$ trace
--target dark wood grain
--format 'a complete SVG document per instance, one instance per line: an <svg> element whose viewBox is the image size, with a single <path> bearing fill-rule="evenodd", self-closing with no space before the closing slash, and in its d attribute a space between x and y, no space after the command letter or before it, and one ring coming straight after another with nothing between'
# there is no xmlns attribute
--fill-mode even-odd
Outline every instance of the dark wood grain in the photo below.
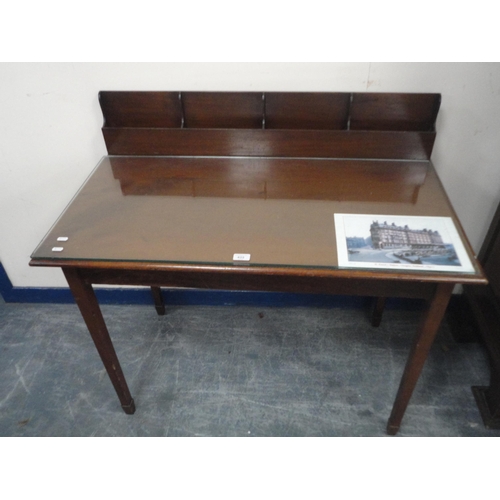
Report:
<svg viewBox="0 0 500 500"><path fill-rule="evenodd" d="M167 175L164 159L153 158L149 164L137 164L138 158L118 159L107 172L113 184L118 181L118 199L147 192L149 196L225 196L279 198L301 202L302 198L319 203L332 198L343 201L361 198L381 203L402 202L415 209L420 185L431 178L431 188L422 213L452 216L476 271L468 274L372 269L340 269L333 266L251 265L213 264L159 259L109 258L94 259L81 254L81 245L74 257L47 258L42 255L31 260L30 266L61 266L125 412L132 414L135 408L92 288L93 284L135 285L150 286L158 313L163 314L165 310L160 287L338 294L383 297L426 298L428 307L411 349L387 428L389 435L397 432L439 326L455 284L484 285L487 281L442 186L429 161L435 138L435 123L440 104L440 94L259 92L103 92L99 96L104 119L103 135L110 155L147 156L171 156L177 164ZM364 160L346 177L342 165L321 170L318 163L320 159ZM376 183L368 161L387 160L387 168ZM377 301L374 317L375 323L380 321L384 301L382 297ZM235 157L259 160L259 164L236 165ZM147 172L155 174L156 188L146 185ZM404 199L391 197L386 190L404 192ZM91 212L101 216L104 199ZM102 189L103 177L94 177L102 182L92 186L98 191ZM145 198L126 198L130 202L147 202ZM283 159L293 159L293 164L280 164ZM74 203L76 211L89 208ZM211 173L221 182L211 182ZM381 198L373 198L373 191L377 191ZM86 201L95 199L86 192ZM113 204L107 212L119 209ZM332 178L341 189L336 191Z"/></svg>
<svg viewBox="0 0 500 500"><path fill-rule="evenodd" d="M419 188L423 185L431 168L428 162L410 162L400 161L382 162L351 160L333 160L246 158L152 157L147 159L127 156L109 158L114 178L119 180L122 193L126 196L175 196L241 198L359 201L400 202L413 204L417 201Z"/></svg>
<svg viewBox="0 0 500 500"><path fill-rule="evenodd" d="M433 131L440 104L440 94L382 93L270 92L166 92L129 91L100 91L99 100L108 127L171 127L202 128L257 128L306 129L311 130L328 129L415 131Z"/></svg>
<svg viewBox="0 0 500 500"><path fill-rule="evenodd" d="M185 119L184 128L240 128L259 129L263 127L264 109L263 93L247 92L183 92L181 96Z"/></svg>
<svg viewBox="0 0 500 500"><path fill-rule="evenodd" d="M211 129L175 129L111 128L107 127L102 130L109 155L171 155L291 157L328 158L349 158L426 160L430 159L435 138L435 132L359 131L315 130L291 130Z"/></svg>
<svg viewBox="0 0 500 500"><path fill-rule="evenodd" d="M347 93L264 92L103 92L99 95L105 121L103 132L109 155L169 155L304 156L309 157L399 159L421 160L430 158L435 138L434 126L440 102L440 94Z"/></svg>
<svg viewBox="0 0 500 500"><path fill-rule="evenodd" d="M182 110L178 92L133 92L123 91L119 92L101 91L99 94L99 100L105 122L105 126L110 127L146 127L150 128L163 127L181 127L182 121Z"/></svg>
<svg viewBox="0 0 500 500"><path fill-rule="evenodd" d="M369 296L384 296L429 299L432 295L435 285L428 282L409 282L399 279L395 274L394 279L372 279L349 277L338 277L329 280L320 275L315 275L303 269L297 269L296 273L289 273L287 268L273 268L264 273L262 268L247 268L239 270L237 265L227 268L212 266L209 270L205 268L188 270L180 266L176 269L162 271L158 270L109 269L101 268L80 268L81 276L86 282L96 284L135 285L146 285L156 287L176 287L222 290L262 291Z"/></svg>
<svg viewBox="0 0 500 500"><path fill-rule="evenodd" d="M161 288L158 286L152 286L151 289L152 294L155 305L155 309L156 309L158 315L164 315L165 313L165 306L161 292Z"/></svg>
<svg viewBox="0 0 500 500"><path fill-rule="evenodd" d="M135 411L135 405L127 384L103 317L93 290L91 285L83 281L81 273L75 268L63 268L66 279L100 356L121 403L124 412L132 415Z"/></svg>
<svg viewBox="0 0 500 500"><path fill-rule="evenodd" d="M187 263L105 261L50 259L32 259L28 265L35 267L75 267L86 273L92 273L94 279L101 275L99 283L104 283L105 275L108 271L121 281L114 284L125 283L131 276L130 271L152 275L156 273L200 273L200 279L205 280L209 274L226 275L252 275L268 277L283 276L289 279L304 277L316 278L320 281L335 280L356 280L363 283L374 281L386 281L392 283L401 283L410 282L418 287L418 283L427 284L446 283L450 284L465 283L473 285L485 285L487 281L479 268L475 274L431 272L392 270L337 269L293 266L280 267L270 266L218 265ZM145 286L160 285L164 280L159 278L158 282L144 283ZM120 270L125 272L130 276L121 278L118 277ZM381 292L375 296L384 296Z"/></svg>
<svg viewBox="0 0 500 500"><path fill-rule="evenodd" d="M448 304L453 290L453 284L440 284L436 286L434 297L429 301L427 310L424 316L418 332L414 338L392 411L387 426L387 433L394 436L400 428L401 422L410 399L424 365L431 347Z"/></svg>
<svg viewBox="0 0 500 500"><path fill-rule="evenodd" d="M354 93L350 113L350 130L382 130L405 131L433 131L440 104L440 94L401 94L379 93Z"/></svg>
<svg viewBox="0 0 500 500"><path fill-rule="evenodd" d="M342 130L347 129L349 120L349 113L351 93L303 93L267 92L265 96L265 129L299 129L318 130L322 129L335 130Z"/></svg>
<svg viewBox="0 0 500 500"><path fill-rule="evenodd" d="M372 314L372 326L376 327L380 326L385 305L386 301L386 297L376 297L375 302Z"/></svg>

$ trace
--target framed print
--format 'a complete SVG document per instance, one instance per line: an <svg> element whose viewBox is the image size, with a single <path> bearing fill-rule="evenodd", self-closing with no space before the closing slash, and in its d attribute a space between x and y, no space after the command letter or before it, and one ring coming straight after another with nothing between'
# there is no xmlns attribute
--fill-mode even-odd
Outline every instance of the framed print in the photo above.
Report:
<svg viewBox="0 0 500 500"><path fill-rule="evenodd" d="M451 217L430 217L363 214L335 214L334 216L339 267L354 268L376 268L417 270L451 272L475 272Z"/></svg>

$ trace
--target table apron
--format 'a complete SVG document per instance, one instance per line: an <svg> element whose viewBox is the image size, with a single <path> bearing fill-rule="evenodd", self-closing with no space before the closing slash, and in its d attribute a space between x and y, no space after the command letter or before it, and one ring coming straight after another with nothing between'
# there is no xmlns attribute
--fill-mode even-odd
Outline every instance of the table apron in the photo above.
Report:
<svg viewBox="0 0 500 500"><path fill-rule="evenodd" d="M324 294L412 298L429 299L433 297L437 284L430 282L406 281L399 279L380 279L333 277L298 275L263 274L242 272L221 273L216 271L180 270L150 270L120 269L76 268L81 279L89 284L127 285L144 286L158 286L170 288L184 288L243 291L257 291Z"/></svg>

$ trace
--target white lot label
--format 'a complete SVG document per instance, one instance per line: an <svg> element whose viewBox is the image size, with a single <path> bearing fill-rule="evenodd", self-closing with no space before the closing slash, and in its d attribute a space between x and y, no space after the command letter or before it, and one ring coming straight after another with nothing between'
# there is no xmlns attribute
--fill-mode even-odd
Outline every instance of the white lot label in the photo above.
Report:
<svg viewBox="0 0 500 500"><path fill-rule="evenodd" d="M236 253L233 256L233 261L250 261L251 254L246 254Z"/></svg>

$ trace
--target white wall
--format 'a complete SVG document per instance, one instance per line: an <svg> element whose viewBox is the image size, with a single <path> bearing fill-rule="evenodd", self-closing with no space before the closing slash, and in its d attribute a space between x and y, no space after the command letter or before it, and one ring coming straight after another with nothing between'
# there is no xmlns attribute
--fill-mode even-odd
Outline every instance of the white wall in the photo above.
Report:
<svg viewBox="0 0 500 500"><path fill-rule="evenodd" d="M500 64L493 63L130 63L2 63L0 67L0 259L15 286L66 286L61 270L28 268L29 256L97 162L106 152L101 133L102 117L97 99L98 90L210 90L438 92L442 94L442 105L437 124L437 138L432 158L444 185L475 250L479 249L500 197Z"/></svg>

